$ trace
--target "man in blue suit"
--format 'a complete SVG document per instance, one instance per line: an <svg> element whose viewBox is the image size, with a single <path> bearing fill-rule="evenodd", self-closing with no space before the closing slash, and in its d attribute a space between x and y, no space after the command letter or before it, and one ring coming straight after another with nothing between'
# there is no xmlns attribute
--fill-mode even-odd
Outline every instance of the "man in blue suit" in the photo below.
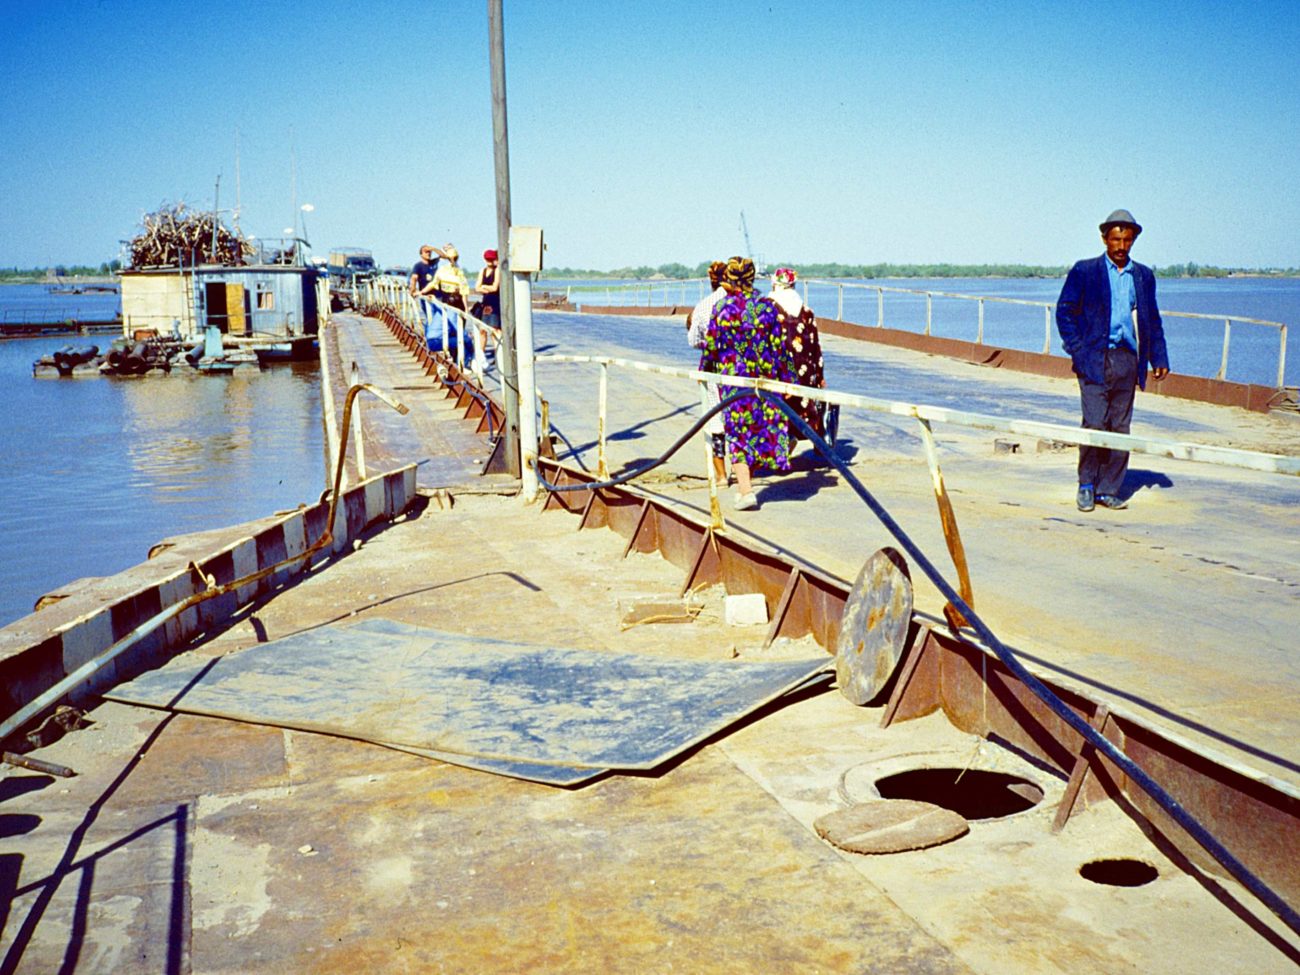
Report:
<svg viewBox="0 0 1300 975"><path fill-rule="evenodd" d="M1152 269L1129 259L1129 251L1142 229L1128 210L1114 210L1099 226L1107 253L1095 258L1078 261L1070 270L1057 303L1056 322L1066 352L1070 355L1080 387L1084 428L1123 433L1129 432L1136 387L1145 388L1148 363L1157 382L1168 374L1169 364L1161 317L1156 302L1156 285ZM1116 510L1128 506L1120 494L1128 462L1128 451L1079 446L1077 508L1091 512L1096 504Z"/></svg>

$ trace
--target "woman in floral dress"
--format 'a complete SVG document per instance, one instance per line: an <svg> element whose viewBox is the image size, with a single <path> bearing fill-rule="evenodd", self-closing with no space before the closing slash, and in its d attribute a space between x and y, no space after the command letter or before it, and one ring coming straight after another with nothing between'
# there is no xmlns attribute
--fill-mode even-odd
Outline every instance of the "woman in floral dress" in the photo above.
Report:
<svg viewBox="0 0 1300 975"><path fill-rule="evenodd" d="M778 307L778 318L784 334L789 367L794 377L791 381L799 385L815 388L825 388L823 357L815 316L810 308L806 307L795 289L797 274L792 268L778 268L772 276L772 290L768 297ZM789 395L784 399L818 435L825 437L823 412L818 402L796 395ZM792 446L801 437L791 421L789 430Z"/></svg>
<svg viewBox="0 0 1300 975"><path fill-rule="evenodd" d="M715 306L705 340L699 369L724 375L792 381L776 304L758 295L753 287L755 272L753 261L735 256L729 259L721 280L726 295ZM755 395L738 400L723 411L724 426L737 485L736 510L749 510L759 507L751 483L751 470L770 469L778 471L789 471L789 439L786 419L779 407ZM734 387L723 387L724 396L735 392Z"/></svg>

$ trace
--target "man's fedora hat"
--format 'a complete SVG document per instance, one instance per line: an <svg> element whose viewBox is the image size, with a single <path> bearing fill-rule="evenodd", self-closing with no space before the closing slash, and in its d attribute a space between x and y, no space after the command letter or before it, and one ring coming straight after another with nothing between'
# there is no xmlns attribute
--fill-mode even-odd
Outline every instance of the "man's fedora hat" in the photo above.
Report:
<svg viewBox="0 0 1300 975"><path fill-rule="evenodd" d="M1132 227L1139 235L1142 231L1142 227L1137 222L1129 211L1125 209L1116 209L1098 226L1103 235L1113 226L1123 225Z"/></svg>

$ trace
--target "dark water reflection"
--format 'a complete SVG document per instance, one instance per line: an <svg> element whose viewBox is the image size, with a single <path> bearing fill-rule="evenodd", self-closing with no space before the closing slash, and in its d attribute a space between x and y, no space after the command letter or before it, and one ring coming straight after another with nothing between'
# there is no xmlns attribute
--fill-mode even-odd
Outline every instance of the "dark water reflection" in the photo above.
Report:
<svg viewBox="0 0 1300 975"><path fill-rule="evenodd" d="M0 624L28 613L37 597L78 577L109 575L143 560L152 545L166 536L234 524L318 498L324 481L320 401L316 363L279 366L263 371L246 366L227 376L204 376L188 370L136 378L32 379L31 361L67 343L65 338L0 341L0 367L6 418L0 437L4 469L0 526L8 557L0 562ZM106 337L89 339L104 346Z"/></svg>

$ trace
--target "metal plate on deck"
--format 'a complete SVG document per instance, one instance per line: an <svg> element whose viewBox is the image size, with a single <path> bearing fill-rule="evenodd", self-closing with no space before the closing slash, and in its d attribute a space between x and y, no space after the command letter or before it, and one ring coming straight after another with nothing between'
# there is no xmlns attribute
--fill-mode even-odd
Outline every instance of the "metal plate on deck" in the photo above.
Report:
<svg viewBox="0 0 1300 975"><path fill-rule="evenodd" d="M896 667L904 649L912 616L913 595L909 569L902 555L892 547L884 547L873 554L863 566L845 603L837 642L836 673L840 692L854 704L865 705L881 691Z"/></svg>
<svg viewBox="0 0 1300 975"><path fill-rule="evenodd" d="M802 687L830 668L827 658L783 662L700 661L538 646L449 633L375 618L350 626L321 627L203 662L182 657L113 690L108 696L119 701L368 740L461 765L552 784L576 784L613 769L651 769L786 693Z"/></svg>
<svg viewBox="0 0 1300 975"><path fill-rule="evenodd" d="M884 854L921 849L947 842L964 835L970 830L967 820L958 813L934 804L917 800L897 799L883 799L859 804L824 815L813 822L816 832L830 843L847 851L868 854Z"/></svg>

